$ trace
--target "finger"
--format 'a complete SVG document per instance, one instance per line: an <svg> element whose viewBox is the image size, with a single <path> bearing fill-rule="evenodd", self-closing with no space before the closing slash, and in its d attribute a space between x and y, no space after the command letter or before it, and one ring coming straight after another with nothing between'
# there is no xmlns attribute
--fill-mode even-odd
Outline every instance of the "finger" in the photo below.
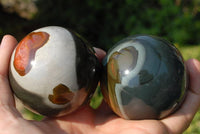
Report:
<svg viewBox="0 0 200 134"><path fill-rule="evenodd" d="M186 67L190 68L192 68L188 70L190 75L190 79L192 83L190 85L190 90L195 94L196 94L200 95L200 63L199 61L194 59L190 59L189 61L188 59L188 66Z"/></svg>
<svg viewBox="0 0 200 134"><path fill-rule="evenodd" d="M17 43L17 42L14 37L10 36L11 35L7 35L3 37L0 47L0 105L7 105L14 106L14 99L10 88L7 74L8 74L9 62L11 55L12 52L14 48Z"/></svg>
<svg viewBox="0 0 200 134"><path fill-rule="evenodd" d="M106 122L107 122L114 119L119 118L111 109L105 101L102 101L102 104L98 107L99 108L95 110L95 122L94 122L96 125L103 124Z"/></svg>
<svg viewBox="0 0 200 134"><path fill-rule="evenodd" d="M105 101L102 101L101 105L95 110L96 115L97 119L96 118L97 122L102 122L103 120L101 119L107 119L107 117L116 116ZM94 48L95 51L98 58L101 63L103 59L105 57L106 53L105 51L99 48Z"/></svg>
<svg viewBox="0 0 200 134"><path fill-rule="evenodd" d="M105 114L103 115L110 113L108 114L113 113L112 111L106 103L105 101L102 101L101 105L100 105L96 111L98 111L95 113L99 114L97 113ZM100 60L100 63L102 61L106 54L107 53L103 50L99 48L94 48L95 51L99 60Z"/></svg>
<svg viewBox="0 0 200 134"><path fill-rule="evenodd" d="M100 62L102 61L106 54L107 53L103 50L99 48L95 48L94 46L94 49L96 53L96 55Z"/></svg>
<svg viewBox="0 0 200 134"><path fill-rule="evenodd" d="M162 121L166 126L170 132L175 133L181 133L188 128L189 125L194 117L194 116L198 110L198 109L200 105L200 62L197 60L193 59L186 61L186 66L188 70L190 82L189 85L189 90L188 90L186 98L183 104L179 110L175 113L168 117L162 120Z"/></svg>
<svg viewBox="0 0 200 134"><path fill-rule="evenodd" d="M96 109L96 113L99 114L104 115L102 116L113 114L113 112L106 102L103 100L100 106Z"/></svg>
<svg viewBox="0 0 200 134"><path fill-rule="evenodd" d="M9 35L5 35L2 40L0 47L0 74L7 77L6 75L8 74L9 62L12 52L14 49L17 43L16 39L13 36Z"/></svg>

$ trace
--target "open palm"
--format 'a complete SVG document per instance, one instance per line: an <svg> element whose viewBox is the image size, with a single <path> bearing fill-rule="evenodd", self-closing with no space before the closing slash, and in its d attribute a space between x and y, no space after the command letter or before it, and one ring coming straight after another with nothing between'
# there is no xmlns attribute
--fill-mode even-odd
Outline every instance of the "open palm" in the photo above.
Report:
<svg viewBox="0 0 200 134"><path fill-rule="evenodd" d="M189 90L185 101L181 108L175 113L168 117L161 120L140 120L136 121L130 120L125 120L115 115L110 109L107 104L103 102L99 108L95 110L88 106L84 106L79 109L71 114L62 117L56 118L46 118L41 121L33 121L25 120L17 110L15 106L15 103L13 95L9 85L8 76L9 61L12 52L17 42L14 37L7 35L2 39L0 47L0 134L85 134L102 134L132 134L130 133L139 134L177 134L181 133L188 127L192 120L199 107L200 103L200 64L198 60L192 59L187 61L186 64L190 80ZM105 56L105 52L100 49L95 49L97 55L100 60Z"/></svg>

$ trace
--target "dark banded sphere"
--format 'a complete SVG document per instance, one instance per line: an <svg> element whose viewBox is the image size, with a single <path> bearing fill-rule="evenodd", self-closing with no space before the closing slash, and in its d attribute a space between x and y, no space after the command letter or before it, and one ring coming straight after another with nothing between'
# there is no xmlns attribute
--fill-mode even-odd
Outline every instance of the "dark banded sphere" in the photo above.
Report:
<svg viewBox="0 0 200 134"><path fill-rule="evenodd" d="M142 36L134 36L126 38L119 42L112 48L111 48L106 56L103 61L103 70L104 72L101 81L101 87L104 97L106 101L110 106L116 114L126 119L160 119L168 115L176 110L180 105L185 97L187 86L187 78L183 59L180 53L172 44L165 40L158 37L144 35Z"/></svg>
<svg viewBox="0 0 200 134"><path fill-rule="evenodd" d="M23 39L19 43L13 53L10 64L10 68L9 77L12 89L17 97L29 108L36 112L46 116L61 116L72 112L79 108L82 105L88 102L95 90L99 79L100 65L98 61L93 50L84 39L77 34L70 31L64 28L55 26L49 26L34 31L29 34Z"/></svg>

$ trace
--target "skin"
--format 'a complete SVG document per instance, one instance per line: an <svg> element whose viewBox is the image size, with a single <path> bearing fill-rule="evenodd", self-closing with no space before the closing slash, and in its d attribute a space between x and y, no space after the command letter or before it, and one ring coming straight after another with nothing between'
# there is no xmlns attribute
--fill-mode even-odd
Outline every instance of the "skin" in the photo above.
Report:
<svg viewBox="0 0 200 134"><path fill-rule="evenodd" d="M181 108L175 113L168 117L161 120L141 120L137 121L129 120L125 120L116 116L104 102L102 104L99 108L95 110L87 106L81 107L80 109L69 115L57 118L46 118L40 122L34 121L25 120L17 110L15 106L15 103L13 95L9 85L8 76L9 61L12 52L17 43L16 39L12 35L7 35L3 37L0 47L0 108L0 134L57 134L111 134L128 134L132 133L143 134L180 134L187 129L191 122L200 105L200 64L199 60L191 59L185 62L187 67L190 80L189 90L188 91L187 96ZM95 50L100 61L105 56L105 52L101 49L95 48Z"/></svg>

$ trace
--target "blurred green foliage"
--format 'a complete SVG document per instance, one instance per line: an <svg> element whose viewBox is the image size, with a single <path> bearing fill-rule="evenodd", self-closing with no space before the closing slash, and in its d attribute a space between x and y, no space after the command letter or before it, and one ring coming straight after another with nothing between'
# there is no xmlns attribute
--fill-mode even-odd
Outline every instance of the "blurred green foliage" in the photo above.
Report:
<svg viewBox="0 0 200 134"><path fill-rule="evenodd" d="M1 38L5 34L13 34L19 40L28 33L40 27L51 25L57 25L72 29L80 34L88 40L93 46L100 47L106 50L118 41L127 36L135 34L151 34L163 37L175 43L182 44L199 44L200 38L197 37L200 35L200 29L199 8L200 4L199 0L153 0L149 1L139 0L120 0L116 1L98 0L59 0L37 0L36 3L38 11L33 18L28 20L21 18L15 13L10 14L4 11L2 7L0 10L0 34Z"/></svg>

